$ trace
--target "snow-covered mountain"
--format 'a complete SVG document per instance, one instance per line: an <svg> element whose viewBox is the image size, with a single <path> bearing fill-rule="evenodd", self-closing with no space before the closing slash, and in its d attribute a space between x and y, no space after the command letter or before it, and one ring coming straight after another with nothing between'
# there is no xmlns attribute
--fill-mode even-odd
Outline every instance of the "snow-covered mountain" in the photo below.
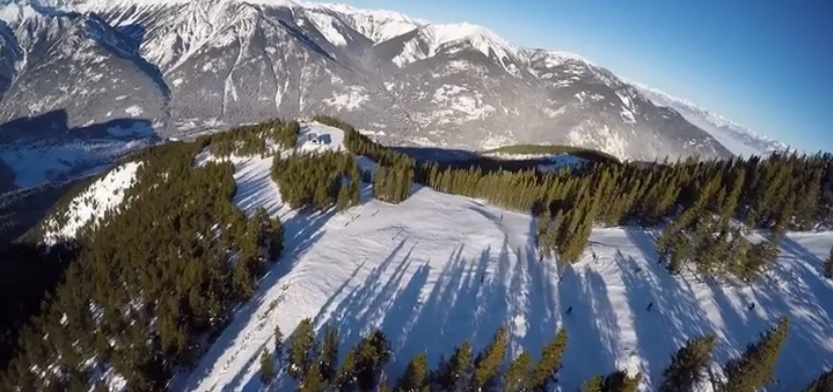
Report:
<svg viewBox="0 0 833 392"><path fill-rule="evenodd" d="M711 134L722 144L735 154L742 156L756 155L761 156L767 156L773 152L787 150L789 146L748 129L720 115L684 99L671 96L659 90L636 83L630 83L643 95L659 106L670 107L677 111L691 123Z"/></svg>
<svg viewBox="0 0 833 392"><path fill-rule="evenodd" d="M311 4L285 0L174 0L0 0L0 97L0 122L57 110L66 112L67 129L119 119L149 120L158 135L169 136L261 120L265 118L306 116L322 112L334 114L375 133L387 143L419 145L440 145L474 149L490 148L511 143L559 143L599 149L620 158L639 159L684 156L723 157L731 154L718 141L673 110L657 106L637 90L608 71L575 55L518 47L485 28L469 24L433 24L388 11L365 11L342 5Z"/></svg>

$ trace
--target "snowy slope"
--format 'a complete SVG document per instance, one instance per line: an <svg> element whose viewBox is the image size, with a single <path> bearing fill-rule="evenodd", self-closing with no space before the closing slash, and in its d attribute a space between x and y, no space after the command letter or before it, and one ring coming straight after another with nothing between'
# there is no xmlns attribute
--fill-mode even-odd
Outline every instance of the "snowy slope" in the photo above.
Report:
<svg viewBox="0 0 833 392"><path fill-rule="evenodd" d="M329 126L316 122L306 122L301 124L301 128L298 137L297 150L304 152L323 151L341 151L345 149L344 144L344 133L341 129Z"/></svg>
<svg viewBox="0 0 833 392"><path fill-rule="evenodd" d="M236 160L237 205L251 214L259 206L284 220L286 247L284 257L265 274L253 299L237 311L233 321L189 374L180 375L172 386L179 391L260 391L257 359L262 347L271 347L273 327L278 324L287 336L302 318L313 317L319 327L329 322L339 326L345 348L354 344L363 333L378 326L391 337L394 356L387 369L392 380L399 375L412 355L426 350L432 363L467 337L479 351L501 324L509 327L513 355L526 346L538 350L560 324L567 328L569 341L559 386L564 391L574 391L583 380L597 373L636 366L647 375L643 390L655 389L671 354L686 339L714 331L719 339L715 360L722 364L783 314L792 319L792 331L776 368L781 383L770 391L794 391L833 364L833 284L819 277L820 262L833 243L833 232L787 235L770 284L748 288L730 288L670 276L656 262L652 232L634 228L595 229L583 261L559 268L554 260L539 262L534 247L534 224L531 215L511 212L478 201L416 187L411 198L396 206L371 199L369 187L363 190L363 203L342 213L302 214L287 208L281 201L277 185L270 179L271 159L251 158ZM752 300L758 305L753 312L746 309ZM564 314L569 305L575 307L570 317ZM645 309L653 301L654 311Z"/></svg>
<svg viewBox="0 0 833 392"><path fill-rule="evenodd" d="M122 206L125 192L134 183L136 172L140 165L134 161L115 168L92 184L83 192L73 198L66 208L65 215L67 219L65 223L61 225L54 217L45 222L44 244L52 244L63 239L72 239L88 224L95 225L109 212Z"/></svg>
<svg viewBox="0 0 833 392"><path fill-rule="evenodd" d="M478 51L487 57L492 57L505 68L504 59L518 61L526 59L526 55L524 51L507 41L490 30L480 26L468 23L457 23L455 24L434 24L422 26L418 29L413 39L405 42L400 53L393 58L393 62L400 67L435 56L440 52L456 45L463 45Z"/></svg>
<svg viewBox="0 0 833 392"><path fill-rule="evenodd" d="M369 38L376 44L412 31L421 25L427 24L430 22L412 18L396 12L381 10L364 10L355 8L345 4L329 4L313 5L311 4L307 6L310 10L315 11L321 10L335 12L337 16L342 17L349 26Z"/></svg>

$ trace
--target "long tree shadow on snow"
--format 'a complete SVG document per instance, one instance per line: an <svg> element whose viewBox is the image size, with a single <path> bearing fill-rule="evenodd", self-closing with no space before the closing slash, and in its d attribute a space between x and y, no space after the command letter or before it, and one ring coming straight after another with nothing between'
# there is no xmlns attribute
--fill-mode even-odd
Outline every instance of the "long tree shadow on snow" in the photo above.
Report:
<svg viewBox="0 0 833 392"><path fill-rule="evenodd" d="M253 297L234 308L228 324L216 338L201 358L214 358L212 362L204 363L203 369L194 369L187 381L189 385L199 381L209 374L228 346L232 347L234 342L239 339L242 332L248 324L252 322L258 310L263 305L269 288L275 286L277 282L291 271L295 264L311 245L318 241L324 232L322 228L334 213L330 212L311 215L300 213L283 223L286 233L293 233L285 238L285 244L284 255L292 255L291 260L284 256L278 260L267 262L267 270L259 280ZM234 390L242 381L243 373L239 372L223 390ZM247 364L257 360L257 356L248 359Z"/></svg>
<svg viewBox="0 0 833 392"><path fill-rule="evenodd" d="M572 307L571 313L563 316L564 325L568 334L568 341L564 356L560 383L564 390L577 390L582 382L596 374L607 373L615 368L616 343L620 335L620 327L616 322L615 311L610 301L606 284L599 274L588 268L580 275L572 265L564 265L558 285L558 293L561 309L565 312Z"/></svg>
<svg viewBox="0 0 833 392"><path fill-rule="evenodd" d="M362 290L363 285L359 285L355 290L351 291L348 295L349 300L345 300L333 312L335 319L341 315L370 309L373 301L378 300L371 296L372 291ZM391 287L389 283L384 283L383 275L397 258L399 253L404 249L407 241L403 240L396 246L381 264L374 268L370 275L364 282L370 282L374 287L385 286L381 291L385 292ZM239 372L222 391L234 391L242 384L242 391L261 391L264 387L257 373L252 375L243 383L244 372ZM353 281L365 264L363 262L351 275L349 279L342 284L326 304L321 309L326 310L332 306L333 300L339 296ZM397 266L391 281L400 281L406 268L410 263L409 259L413 246L402 260L401 264ZM346 335L355 344L360 337L361 329L352 330L339 328L339 332L343 347ZM294 389L294 380L284 377L279 384L271 386L277 390ZM338 325L334 323L323 314L319 314L314 321L319 327L323 327L326 323ZM266 344L270 344L271 340L267 340L248 361L248 365L259 359L259 354ZM346 353L343 348L340 348L340 357L342 361ZM319 340L323 332L323 328L318 328ZM351 305L343 306L341 305L349 301ZM292 335L287 338L291 339Z"/></svg>
<svg viewBox="0 0 833 392"><path fill-rule="evenodd" d="M821 260L787 236L780 245L782 253L772 264L772 271L769 276L747 286L720 284L712 282L708 284L725 326L722 330L727 334L725 341L732 346L717 347L714 358L721 363L739 355L747 345L758 340L761 334L776 323L780 317L785 316L791 321L789 335L781 350L775 369L778 376L777 390L800 390L833 364L833 345L829 339L829 331L833 322L830 298L833 294L831 286L822 280L812 264L818 264ZM755 309L748 309L749 303L755 303Z"/></svg>
<svg viewBox="0 0 833 392"><path fill-rule="evenodd" d="M761 281L750 288L759 304L755 310L766 324L759 332L775 323L780 316L786 316L790 322L790 332L776 364L776 372L780 375L778 388L797 390L804 387L833 364L833 344L830 340L830 329L833 323L833 285L820 274L823 261L805 247L789 237L785 237L779 245L781 251L780 256L773 265L773 279Z"/></svg>
<svg viewBox="0 0 833 392"><path fill-rule="evenodd" d="M454 249L442 265L443 270L431 280L436 261L413 259L412 254L414 248L431 244L410 244L408 253L401 256L394 255L403 247L402 243L367 279L355 286L339 304L334 306L335 298L341 297L344 287L323 307L316 320L319 328L328 322L338 327L341 335L341 358L366 332L378 327L391 338L393 355L387 369L388 380L395 380L404 370L409 360L418 353L425 352L434 366L442 355L450 355L454 347L468 339L476 352L484 349L500 326L506 326L510 334L510 356L518 355L524 348L529 348L534 359L539 359L541 347L554 337L558 324L564 322L569 338L560 385L567 390L578 387L582 381L596 373L611 370L614 366L616 343L620 332L604 281L597 273L591 271L580 277L571 266L566 268L560 285L555 266L547 262L538 262L531 237L525 249L510 249L507 238L498 249L488 247L480 252L479 257L464 257L465 243ZM568 305L575 308L567 318L561 315Z"/></svg>
<svg viewBox="0 0 833 392"><path fill-rule="evenodd" d="M628 235L641 251L647 262L640 273L635 272L636 261L629 257L618 258L626 285L629 290L651 295L656 305L650 317L635 317L635 326L639 339L640 351L649 363L652 385L658 385L661 379L661 372L670 360L670 356L685 340L714 332L719 339L714 351L714 365L721 365L740 354L747 344L757 341L760 334L776 323L779 317L787 316L791 322L789 335L776 364L776 374L780 375L777 390L797 390L805 386L833 363L833 344L827 343L829 327L833 322L830 298L833 293L831 286L819 278L817 268L821 263L820 259L787 236L781 244L782 254L773 264L772 277L748 286L737 286L708 279L704 282L690 282L686 279L669 275L665 269L654 262L657 258L653 236L640 230L628 230ZM716 313L708 314L702 305L713 305ZM704 296L705 303L697 302L698 293ZM753 309L747 308L752 302L757 306ZM654 344L660 336L663 344ZM642 297L642 293L630 297Z"/></svg>
<svg viewBox="0 0 833 392"><path fill-rule="evenodd" d="M398 377L415 354L425 351L434 365L442 355L449 355L457 345L468 338L476 351L484 348L501 325L506 325L512 334L527 332L511 339L515 342L522 343L537 340L536 349L554 336L554 325L547 309L535 309L536 317L526 307L525 295L517 291L529 289L527 280L532 277L522 271L526 267L523 260L514 264L508 247L504 244L496 255L491 248L482 250L479 257L464 258L465 243L453 250L435 281L431 281L432 260L416 260L411 257L411 251L421 244L412 244L408 253L402 257L390 257L359 285L331 312L324 308L318 318L320 326L328 322L338 327L341 334L342 360L348 349L357 343L362 335L378 327L391 338L393 355L387 369L390 381ZM518 319L534 320L535 325L509 325L515 315ZM549 331L541 337L539 331Z"/></svg>
<svg viewBox="0 0 833 392"><path fill-rule="evenodd" d="M629 300L635 313L634 322L637 335L639 352L645 360L646 379L656 388L662 380L662 372L669 364L672 356L688 339L697 338L713 332L718 336L718 343L714 351L715 363L721 364L742 350L743 344L738 343L736 333L748 329L749 321L746 314L742 313L744 306L731 301L719 284L708 279L707 283L691 282L687 279L671 275L663 265L658 265L659 256L655 244L657 233L636 229L626 229L626 235L636 245L646 263L641 264L631 257L617 252L616 260L621 270L623 281L630 291ZM704 302L710 300L719 313L710 315L698 298L698 293L702 293ZM654 302L653 311L647 312L646 307L649 302Z"/></svg>
<svg viewBox="0 0 833 392"><path fill-rule="evenodd" d="M346 349L355 345L363 334L374 328L381 328L392 341L393 357L388 368L389 374L395 377L401 374L411 357L424 350L432 361L449 351L464 339L471 338L472 324L476 322L476 303L468 302L477 293L474 283L480 279L476 271L481 271L488 258L488 250L481 259L481 264L469 263L461 256L466 245L462 245L452 252L431 291L425 299L425 287L428 282L432 260L418 261L408 261L403 259L395 269L392 277L384 284L376 281L383 275L375 274L339 305L331 320L342 331L342 346ZM406 269L415 269L407 283L402 281ZM461 311L462 301L466 301L465 309Z"/></svg>
<svg viewBox="0 0 833 392"><path fill-rule="evenodd" d="M325 225L337 212L333 209L322 212L294 211L284 209L281 218L284 230L284 246L283 255L279 260L268 262L266 271L260 279L254 296L234 309L232 318L202 358L214 358L214 361L207 363L200 369L194 369L187 381L189 385L202 379L210 373L226 348L239 338L245 326L252 322L255 315L264 303L267 292L290 272L311 246L319 240L326 232ZM253 169L248 172L242 171L236 176L237 190L233 200L236 206L250 215L259 207L264 207L270 216L281 215L283 204L275 202L275 192L279 191L268 173ZM244 374L240 371L223 390L234 390L243 383ZM257 390L262 386L258 378L254 377L245 382L244 390ZM247 359L247 363L251 364L258 359L257 355ZM262 347L256 351L259 355ZM265 319L265 314L259 315ZM368 201L363 198L362 202Z"/></svg>
<svg viewBox="0 0 833 392"><path fill-rule="evenodd" d="M695 293L681 286L675 279L659 266L650 262L640 265L632 256L626 256L617 251L615 262L619 268L624 286L627 287L627 300L633 316L634 329L637 339L636 351L643 360L643 370L645 379L654 390L660 384L663 369L668 365L673 354L688 339L702 336L711 332L708 319L698 305ZM648 312L648 306L652 303L652 308Z"/></svg>
<svg viewBox="0 0 833 392"><path fill-rule="evenodd" d="M235 333L230 335L226 343L233 341L238 337L242 327L249 323L254 312L262 305L264 296L268 289L289 273L310 247L327 231L323 228L338 212L333 209L323 212L311 213L303 211L292 211L283 209L284 205L275 201L274 192L278 192L278 188L272 181L271 176L255 169L251 171L252 175L241 172L238 180L238 187L234 203L249 214L253 213L257 207L263 206L270 216L280 215L285 232L284 245L284 255L292 255L291 261L283 257L276 266L266 273L259 284L258 295L246 305L249 310L248 314L235 316L235 324L238 317L244 319L238 326ZM256 373L244 382L244 373L240 371L222 391L235 390L242 385L242 391L258 391L264 388ZM407 243L403 239L381 264L375 268L371 275L364 283L382 281L382 274L393 261ZM335 298L339 297L353 281L367 261L366 259L336 291L322 308L322 311L330 308ZM363 183L360 192L360 204L364 204L373 199L371 185ZM268 341L254 351L258 354L247 359L247 367L259 359L258 356ZM316 318L316 323L320 328L325 317L320 314ZM358 341L359 331L352 331L350 335L354 341ZM413 247L401 262L407 265ZM341 330L342 346L345 331ZM359 296L358 292L354 291L349 294ZM400 270L399 280L402 276Z"/></svg>

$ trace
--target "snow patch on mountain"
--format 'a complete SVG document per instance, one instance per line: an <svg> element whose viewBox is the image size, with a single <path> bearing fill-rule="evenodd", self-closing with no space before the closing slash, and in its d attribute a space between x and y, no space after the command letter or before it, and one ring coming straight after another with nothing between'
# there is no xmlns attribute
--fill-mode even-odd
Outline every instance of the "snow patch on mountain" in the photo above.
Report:
<svg viewBox="0 0 833 392"><path fill-rule="evenodd" d="M526 58L524 51L504 39L485 27L468 23L458 23L454 24L433 24L420 27L415 37L404 44L402 52L392 59L394 63L400 67L431 57L444 50L450 50L453 46L463 44L467 47L478 51L488 57L493 57L506 68L505 60L522 60Z"/></svg>
<svg viewBox="0 0 833 392"><path fill-rule="evenodd" d="M27 2L23 2L11 0L0 0L0 20L4 21L10 24L14 24L24 19L36 16L40 13Z"/></svg>
<svg viewBox="0 0 833 392"><path fill-rule="evenodd" d="M346 23L354 29L369 38L375 43L379 43L412 31L422 25L428 24L429 22L422 20L412 18L397 12L382 10L366 10L358 9L348 5L342 4L322 4L317 6L309 5L314 10L326 10L335 12L343 15L347 17Z"/></svg>
<svg viewBox="0 0 833 392"><path fill-rule="evenodd" d="M106 214L123 206L125 191L134 183L137 170L141 163L131 162L115 168L103 177L92 184L83 192L78 195L67 205L65 215L66 220L63 224L53 217L45 222L46 229L43 238L44 243L51 245L61 240L74 239L81 229L88 225L97 225Z"/></svg>
<svg viewBox="0 0 833 392"><path fill-rule="evenodd" d="M343 35L341 34L336 26L337 19L329 15L316 12L307 12L306 15L311 22L315 25L325 38L329 42L337 46L347 46L347 41Z"/></svg>
<svg viewBox="0 0 833 392"><path fill-rule="evenodd" d="M126 114L130 115L132 117L138 117L143 114L143 109L136 105L134 105L129 107L124 110Z"/></svg>
<svg viewBox="0 0 833 392"><path fill-rule="evenodd" d="M573 53L560 51L546 51L538 49L533 51L533 56L544 56L544 63L546 67L552 68L567 64L569 62L575 62L592 65L590 61L583 57Z"/></svg>
<svg viewBox="0 0 833 392"><path fill-rule="evenodd" d="M585 121L572 128L568 134L568 140L571 145L584 146L591 146L596 144L595 149L605 152L621 160L627 160L627 155L626 150L627 143L624 138L616 133L612 132L608 125L599 125L591 121Z"/></svg>
<svg viewBox="0 0 833 392"><path fill-rule="evenodd" d="M355 110L360 108L362 104L368 101L369 97L363 87L357 86L351 86L346 92L340 93L335 93L329 98L322 100L327 105L342 110Z"/></svg>

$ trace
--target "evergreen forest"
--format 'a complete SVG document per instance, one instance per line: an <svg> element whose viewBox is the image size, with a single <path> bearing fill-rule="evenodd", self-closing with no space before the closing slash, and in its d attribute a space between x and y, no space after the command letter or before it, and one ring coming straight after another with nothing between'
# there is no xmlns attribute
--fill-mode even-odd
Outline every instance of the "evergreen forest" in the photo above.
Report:
<svg viewBox="0 0 833 392"><path fill-rule="evenodd" d="M273 120L201 137L154 146L124 160L140 162L135 182L126 191L123 204L72 240L46 247L38 241L47 227L43 223L1 254L0 303L0 389L12 391L104 391L107 386L94 376L111 369L124 377L129 391L165 391L174 375L193 364L229 322L234 308L252 297L267 263L281 263L284 233L282 222L261 209L248 216L231 202L236 191L233 163L221 158L236 155L273 156L272 176L284 200L295 210L343 210L360 203L362 189L369 186L375 198L388 203L404 203L415 186L481 199L505 208L534 214L537 248L562 263L575 263L583 256L592 228L633 225L663 229L655 245L669 274L690 273L727 284L755 282L773 266L779 243L787 231L806 231L833 226L833 155L788 153L721 161L689 160L641 164L594 158L579 168L548 172L529 167L421 161L370 139L339 119L321 115L314 120L344 130L346 152L298 153L293 150L301 127L297 121ZM340 356L338 328L329 326L317 334L311 320L305 320L289 338L276 329L274 346L263 349L260 379L267 385L286 375L303 391L546 391L557 383L568 338L564 330L554 331L551 343L509 359L506 329L497 330L488 347L472 347L468 341L452 348L434 369L425 357L391 358L390 338L375 330ZM712 380L724 392L752 392L775 381L772 370L789 330L789 320L783 319L721 368L726 379ZM708 369L716 337L709 335L687 341L669 360L660 391L692 391L712 376ZM580 391L635 391L641 376L620 371L587 379ZM67 204L83 187L67 193L50 214L60 223L68 219ZM828 371L805 390L829 392L833 379ZM386 374L382 371L390 361L408 363L403 374ZM375 176L359 168L359 155L377 163ZM824 273L833 278L833 249ZM764 240L749 240L757 232ZM202 160L208 152L217 159Z"/></svg>

